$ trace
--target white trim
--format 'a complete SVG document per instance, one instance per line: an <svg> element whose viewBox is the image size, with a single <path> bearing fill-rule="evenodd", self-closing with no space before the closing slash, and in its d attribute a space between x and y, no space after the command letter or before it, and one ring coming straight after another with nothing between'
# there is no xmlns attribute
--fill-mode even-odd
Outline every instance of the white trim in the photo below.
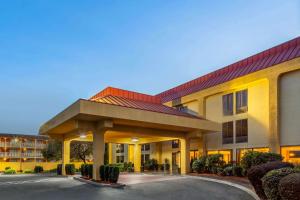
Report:
<svg viewBox="0 0 300 200"><path fill-rule="evenodd" d="M196 176L186 175L184 176L191 178L198 179L206 181L214 182L227 185L237 188L247 193L252 196L255 200L261 200L254 191L251 190L241 185L237 184L227 181L214 179L210 178Z"/></svg>

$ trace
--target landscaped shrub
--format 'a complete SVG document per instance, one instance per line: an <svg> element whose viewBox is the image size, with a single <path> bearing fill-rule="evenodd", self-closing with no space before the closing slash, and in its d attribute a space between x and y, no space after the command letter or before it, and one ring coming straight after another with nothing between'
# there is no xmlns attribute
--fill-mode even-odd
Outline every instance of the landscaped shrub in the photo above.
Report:
<svg viewBox="0 0 300 200"><path fill-rule="evenodd" d="M253 186L258 196L262 199L267 199L262 187L262 183L261 178L268 172L272 170L277 169L288 167L294 168L292 164L278 161L274 161L276 162L271 162L267 163L252 167L248 171L248 178L251 183Z"/></svg>
<svg viewBox="0 0 300 200"><path fill-rule="evenodd" d="M119 176L119 168L117 167L113 167L110 169L109 182L113 183L117 183Z"/></svg>
<svg viewBox="0 0 300 200"><path fill-rule="evenodd" d="M158 163L156 159L151 159L147 161L146 162L144 166L144 169L146 170L155 171L153 170L157 171L158 169Z"/></svg>
<svg viewBox="0 0 300 200"><path fill-rule="evenodd" d="M235 176L242 177L243 175L243 168L241 166L235 165L233 167L233 175Z"/></svg>
<svg viewBox="0 0 300 200"><path fill-rule="evenodd" d="M205 165L208 171L211 172L212 172L212 168L215 167L221 167L225 165L225 162L222 160L223 156L222 154L213 154L206 157L206 165Z"/></svg>
<svg viewBox="0 0 300 200"><path fill-rule="evenodd" d="M30 174L35 173L33 171L29 169L26 169L22 172L26 174Z"/></svg>
<svg viewBox="0 0 300 200"><path fill-rule="evenodd" d="M42 173L44 171L42 166L35 166L34 169L34 173Z"/></svg>
<svg viewBox="0 0 300 200"><path fill-rule="evenodd" d="M224 173L228 176L232 176L233 174L233 166L226 166L228 167L224 168Z"/></svg>
<svg viewBox="0 0 300 200"><path fill-rule="evenodd" d="M13 169L10 168L6 170L5 169L4 174L16 174L16 171Z"/></svg>
<svg viewBox="0 0 300 200"><path fill-rule="evenodd" d="M280 154L272 153L268 153L253 151L249 151L245 153L241 160L241 164L244 169L247 170L251 168L253 166L255 166L269 162L277 161L281 161L283 159L281 155Z"/></svg>
<svg viewBox="0 0 300 200"><path fill-rule="evenodd" d="M192 163L192 168L195 172L200 173L204 172L206 163L206 157L204 156L202 157L201 157L198 159L194 160L193 165Z"/></svg>
<svg viewBox="0 0 300 200"><path fill-rule="evenodd" d="M65 168L66 175L74 175L75 173L75 165L73 164L67 164L66 163Z"/></svg>
<svg viewBox="0 0 300 200"><path fill-rule="evenodd" d="M57 167L57 175L62 175L62 164L58 164Z"/></svg>
<svg viewBox="0 0 300 200"><path fill-rule="evenodd" d="M103 165L101 165L99 169L99 172L101 181L105 181L105 166Z"/></svg>
<svg viewBox="0 0 300 200"><path fill-rule="evenodd" d="M114 167L113 166L109 166L109 182L112 182L112 177L113 179L112 175Z"/></svg>
<svg viewBox="0 0 300 200"><path fill-rule="evenodd" d="M105 176L105 181L109 181L109 167L107 164L104 169L104 176L105 174L104 178Z"/></svg>
<svg viewBox="0 0 300 200"><path fill-rule="evenodd" d="M226 176L226 174L223 168L219 167L217 169L217 174L221 176Z"/></svg>
<svg viewBox="0 0 300 200"><path fill-rule="evenodd" d="M288 175L281 179L278 186L279 193L282 200L300 200L300 173L295 173Z"/></svg>
<svg viewBox="0 0 300 200"><path fill-rule="evenodd" d="M294 170L291 168L282 168L280 169L272 170L267 173L261 180L262 180L262 184L264 192L268 199L269 200L280 200L280 197L278 189L278 185L281 179L286 176L292 173L294 173Z"/></svg>
<svg viewBox="0 0 300 200"><path fill-rule="evenodd" d="M129 162L127 168L127 172L134 172L134 166L132 162Z"/></svg>
<svg viewBox="0 0 300 200"><path fill-rule="evenodd" d="M7 166L9 167L5 167L5 170L11 169L11 167Z"/></svg>
<svg viewBox="0 0 300 200"><path fill-rule="evenodd" d="M86 169L88 176L88 178L92 179L93 177L93 164L87 164Z"/></svg>

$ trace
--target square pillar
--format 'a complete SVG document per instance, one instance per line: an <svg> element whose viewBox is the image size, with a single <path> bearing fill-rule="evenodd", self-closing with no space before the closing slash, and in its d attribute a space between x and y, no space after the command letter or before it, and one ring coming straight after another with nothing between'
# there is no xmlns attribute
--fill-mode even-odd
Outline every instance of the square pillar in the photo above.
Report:
<svg viewBox="0 0 300 200"><path fill-rule="evenodd" d="M104 129L101 129L93 131L93 179L96 180L100 180L100 176L99 171L100 166L104 164L104 156L105 150L104 135L105 131Z"/></svg>
<svg viewBox="0 0 300 200"><path fill-rule="evenodd" d="M108 143L108 158L109 162L107 163L112 164L113 164L113 152L112 143Z"/></svg>
<svg viewBox="0 0 300 200"><path fill-rule="evenodd" d="M159 164L162 164L163 163L162 158L162 143L160 142L158 142L154 145L156 145L155 148L156 158Z"/></svg>
<svg viewBox="0 0 300 200"><path fill-rule="evenodd" d="M141 172L141 145L137 144L135 144L134 147L134 171L137 172Z"/></svg>
<svg viewBox="0 0 300 200"><path fill-rule="evenodd" d="M134 163L134 145L130 144L128 146L128 162Z"/></svg>
<svg viewBox="0 0 300 200"><path fill-rule="evenodd" d="M65 140L65 138L62 142L62 175L66 175L65 166L66 164L70 163L70 145L71 141L69 140Z"/></svg>
<svg viewBox="0 0 300 200"><path fill-rule="evenodd" d="M190 139L180 139L180 166L181 174L186 174L190 172Z"/></svg>

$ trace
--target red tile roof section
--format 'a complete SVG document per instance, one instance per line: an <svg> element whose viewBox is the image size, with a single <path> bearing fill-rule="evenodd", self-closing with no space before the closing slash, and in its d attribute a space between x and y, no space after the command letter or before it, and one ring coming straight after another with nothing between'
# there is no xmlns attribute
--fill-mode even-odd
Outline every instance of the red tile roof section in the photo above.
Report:
<svg viewBox="0 0 300 200"><path fill-rule="evenodd" d="M174 108L163 105L163 104L144 101L132 99L132 98L123 97L119 95L114 96L110 94L109 95L100 97L92 98L90 100L95 102L108 104L125 107L143 110L161 113L186 117L194 118L203 119L203 118L179 111ZM135 92L131 92L129 93L133 93ZM123 93L126 94L128 93Z"/></svg>
<svg viewBox="0 0 300 200"><path fill-rule="evenodd" d="M226 82L249 74L261 70L271 67L277 64L282 63L295 58L300 57L300 36L294 39L284 43L242 60L218 70L190 81L166 91L161 93L155 96L160 97L162 102L167 102L190 94L211 87L221 84Z"/></svg>
<svg viewBox="0 0 300 200"><path fill-rule="evenodd" d="M98 93L89 99L92 100L96 100L103 97L109 96L122 97L128 99L140 101L152 103L161 104L161 100L159 97L135 92L111 87L107 87L107 88Z"/></svg>

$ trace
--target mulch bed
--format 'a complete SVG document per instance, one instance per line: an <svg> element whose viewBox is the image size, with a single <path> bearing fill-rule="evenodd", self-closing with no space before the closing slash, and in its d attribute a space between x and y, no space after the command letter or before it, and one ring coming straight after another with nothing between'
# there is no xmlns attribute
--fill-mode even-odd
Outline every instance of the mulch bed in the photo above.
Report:
<svg viewBox="0 0 300 200"><path fill-rule="evenodd" d="M227 176L221 176L214 174L209 174L203 173L199 174L195 173L190 173L189 175L193 176L197 176L202 177L215 179L220 180L222 180L234 183L239 184L250 189L254 191L254 190L248 179L249 178L243 177Z"/></svg>

